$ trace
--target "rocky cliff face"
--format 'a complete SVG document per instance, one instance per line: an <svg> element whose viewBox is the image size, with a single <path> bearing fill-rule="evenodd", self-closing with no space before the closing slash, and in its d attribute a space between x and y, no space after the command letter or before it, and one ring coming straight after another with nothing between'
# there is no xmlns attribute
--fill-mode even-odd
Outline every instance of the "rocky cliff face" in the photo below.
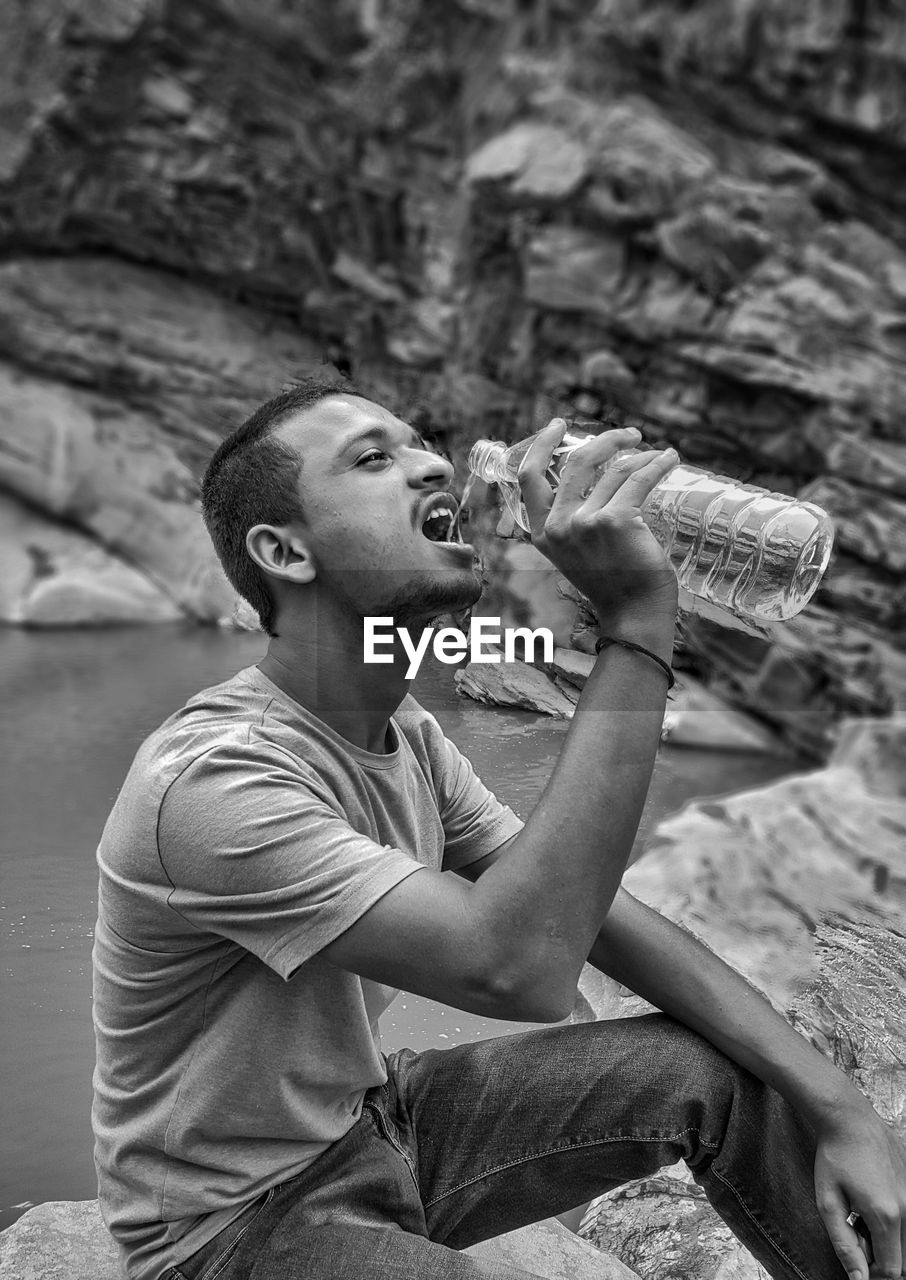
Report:
<svg viewBox="0 0 906 1280"><path fill-rule="evenodd" d="M254 403L325 358L352 372L367 392L429 422L456 456L477 435L516 436L557 414L640 420L650 440L671 440L689 460L823 503L838 521L838 548L824 588L784 639L741 640L706 622L689 626L689 648L734 694L820 754L837 714L885 714L903 702L906 615L906 187L906 17L883 0L744 3L605 0L302 0L290 9L274 0L73 0L63 5L42 0L0 15L7 70L0 92L0 292L1 518L10 535L0 617L22 623L230 614L232 603L197 525L196 479L206 453Z"/></svg>

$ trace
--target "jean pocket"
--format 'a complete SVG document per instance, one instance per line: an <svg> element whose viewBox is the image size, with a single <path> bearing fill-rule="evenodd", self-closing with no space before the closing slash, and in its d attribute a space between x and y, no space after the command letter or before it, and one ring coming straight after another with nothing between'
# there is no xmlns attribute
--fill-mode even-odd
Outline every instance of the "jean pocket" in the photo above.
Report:
<svg viewBox="0 0 906 1280"><path fill-rule="evenodd" d="M267 1207L274 1195L276 1188L271 1188L250 1204L245 1210L210 1241L188 1258L182 1261L169 1273L168 1280L217 1280L229 1263L247 1232L259 1215Z"/></svg>

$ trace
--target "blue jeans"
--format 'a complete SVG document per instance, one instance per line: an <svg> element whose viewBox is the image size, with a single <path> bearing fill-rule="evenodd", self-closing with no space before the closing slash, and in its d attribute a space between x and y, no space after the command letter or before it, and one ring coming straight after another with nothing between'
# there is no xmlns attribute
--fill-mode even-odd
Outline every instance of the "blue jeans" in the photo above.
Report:
<svg viewBox="0 0 906 1280"><path fill-rule="evenodd" d="M814 1205L814 1139L808 1127L777 1093L737 1066L695 1033L662 1014L650 1016L557 1027L421 1054L405 1049L387 1058L388 1083L367 1093L360 1121L300 1174L267 1192L216 1238L167 1274L169 1280L525 1280L531 1273L509 1266L490 1266L458 1251L480 1241L572 1208L611 1188L684 1158L715 1209L770 1273L781 1280L843 1280L844 1275Z"/></svg>

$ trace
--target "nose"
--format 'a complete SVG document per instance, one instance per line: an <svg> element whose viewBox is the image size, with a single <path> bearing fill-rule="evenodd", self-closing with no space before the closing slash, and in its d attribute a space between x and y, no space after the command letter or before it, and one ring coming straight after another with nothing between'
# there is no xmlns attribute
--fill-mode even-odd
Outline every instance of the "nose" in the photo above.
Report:
<svg viewBox="0 0 906 1280"><path fill-rule="evenodd" d="M411 452L412 461L410 469L410 483L417 487L434 487L449 488L455 475L453 465L445 458L430 450L414 448Z"/></svg>

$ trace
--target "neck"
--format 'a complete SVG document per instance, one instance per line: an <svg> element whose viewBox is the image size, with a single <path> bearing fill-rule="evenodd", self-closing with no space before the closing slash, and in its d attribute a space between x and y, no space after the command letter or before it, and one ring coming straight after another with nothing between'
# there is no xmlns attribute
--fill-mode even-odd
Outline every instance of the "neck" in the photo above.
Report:
<svg viewBox="0 0 906 1280"><path fill-rule="evenodd" d="M393 664L365 664L362 619L356 616L342 619L310 619L281 618L279 635L271 638L266 656L257 665L272 682L349 742L368 751L383 753L389 749L387 739L390 718L408 692L411 682L405 679L408 659L402 651L394 653Z"/></svg>

